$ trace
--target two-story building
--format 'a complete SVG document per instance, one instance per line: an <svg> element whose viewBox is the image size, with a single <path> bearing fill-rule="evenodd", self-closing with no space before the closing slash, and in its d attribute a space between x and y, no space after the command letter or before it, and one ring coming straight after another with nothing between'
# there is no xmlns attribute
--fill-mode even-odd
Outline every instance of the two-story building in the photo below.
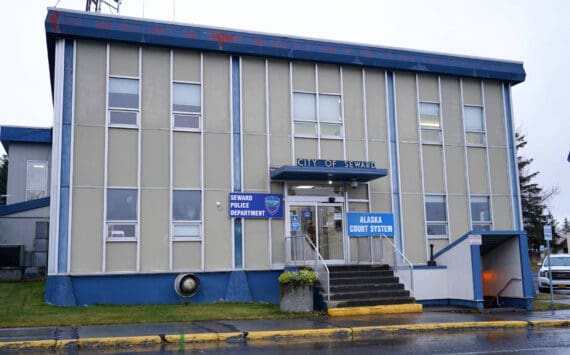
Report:
<svg viewBox="0 0 570 355"><path fill-rule="evenodd" d="M522 63L245 32L50 8L45 21L54 103L50 252L46 301L57 304L138 303L169 303L187 301L173 286L178 275L192 272L200 281L200 290L189 300L199 302L248 300L274 302L279 300L278 274L292 261L299 237L314 247L323 265L347 265L384 261L396 269L402 259L416 266L414 277L401 276L419 302L481 305L485 296L494 296L511 277L520 279L500 295L526 308L533 293L519 198L510 87L525 80ZM394 220L389 226L375 225L376 212L388 213ZM349 221L356 211L365 217L360 226ZM425 266L431 258L431 244L437 266Z"/></svg>

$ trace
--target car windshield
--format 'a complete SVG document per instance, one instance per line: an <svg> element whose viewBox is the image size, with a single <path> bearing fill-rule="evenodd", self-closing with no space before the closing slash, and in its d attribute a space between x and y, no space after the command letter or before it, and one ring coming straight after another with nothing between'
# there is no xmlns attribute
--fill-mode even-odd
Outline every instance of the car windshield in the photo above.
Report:
<svg viewBox="0 0 570 355"><path fill-rule="evenodd" d="M570 257L561 257L557 258L551 258L552 260L551 266L570 266ZM548 259L546 259L544 265L547 266L548 266Z"/></svg>

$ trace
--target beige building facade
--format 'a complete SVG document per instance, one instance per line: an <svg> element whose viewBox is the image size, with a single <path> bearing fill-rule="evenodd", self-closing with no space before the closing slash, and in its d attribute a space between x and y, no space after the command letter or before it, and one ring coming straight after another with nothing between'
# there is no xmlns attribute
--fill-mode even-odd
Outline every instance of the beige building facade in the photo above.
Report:
<svg viewBox="0 0 570 355"><path fill-rule="evenodd" d="M415 265L425 265L430 259L430 244L435 254L472 231L518 231L522 229L513 134L510 86L525 80L521 63L395 50L153 22L54 9L49 11L46 20L54 93L54 134L49 271L53 287L68 290L62 294L46 294L48 301L59 304L179 302L171 283L179 273L195 273L200 278L201 290L194 298L200 301L245 299L275 301L275 291L266 289L289 262L288 240L301 236L309 238L327 264L348 264L374 261L374 252L392 243ZM392 214L394 233L390 239L351 238L346 218L350 212ZM280 206L275 218L234 218L231 211L254 202L237 202L237 198L256 198L271 195ZM128 296L112 290L122 282L141 290L149 283L161 289L146 295ZM95 282L109 282L109 291L93 291ZM235 286L245 281L246 289Z"/></svg>

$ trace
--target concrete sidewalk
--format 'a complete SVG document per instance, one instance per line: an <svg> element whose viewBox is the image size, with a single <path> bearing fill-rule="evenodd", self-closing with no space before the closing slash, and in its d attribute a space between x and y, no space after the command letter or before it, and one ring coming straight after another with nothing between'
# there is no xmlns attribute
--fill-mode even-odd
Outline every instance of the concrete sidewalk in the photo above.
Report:
<svg viewBox="0 0 570 355"><path fill-rule="evenodd" d="M69 327L13 328L0 329L0 352L13 350L36 349L121 347L143 345L221 342L298 340L316 338L352 339L401 332L433 331L459 329L549 327L556 326L570 326L570 310L538 312L510 311L476 313L450 308L425 308L423 313L390 314L338 317L319 316L300 319L268 320L234 320L179 323L138 324Z"/></svg>

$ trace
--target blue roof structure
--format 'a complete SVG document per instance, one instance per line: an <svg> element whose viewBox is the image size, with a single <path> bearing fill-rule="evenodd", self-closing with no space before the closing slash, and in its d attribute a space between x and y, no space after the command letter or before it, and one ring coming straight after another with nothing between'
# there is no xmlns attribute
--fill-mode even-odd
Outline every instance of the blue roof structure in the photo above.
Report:
<svg viewBox="0 0 570 355"><path fill-rule="evenodd" d="M44 198L36 199L8 205L0 205L0 217L23 212L39 208L46 207L50 205L50 197L46 197Z"/></svg>
<svg viewBox="0 0 570 355"><path fill-rule="evenodd" d="M52 128L42 128L20 127L2 126L0 129L0 141L7 153L9 148L9 144L13 142L28 143L35 143L52 144Z"/></svg>
<svg viewBox="0 0 570 355"><path fill-rule="evenodd" d="M386 69L459 76L506 81L515 84L524 81L525 73L522 63L407 50L273 35L155 21L59 9L48 9L45 24L53 83L54 46L56 38L77 38L124 42L142 45L151 45L219 52L236 55L246 55L279 58L293 60L322 62L346 65L354 65Z"/></svg>

